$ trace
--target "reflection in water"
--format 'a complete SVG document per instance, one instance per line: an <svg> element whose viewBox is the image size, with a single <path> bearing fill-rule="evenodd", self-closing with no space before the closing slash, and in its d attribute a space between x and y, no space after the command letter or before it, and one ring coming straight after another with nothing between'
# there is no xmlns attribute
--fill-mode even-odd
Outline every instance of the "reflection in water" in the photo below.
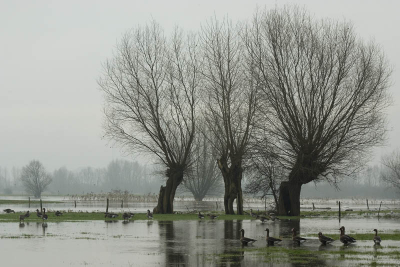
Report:
<svg viewBox="0 0 400 267"><path fill-rule="evenodd" d="M291 229L296 228L300 230L302 236L310 236L320 230L328 235L337 234L337 221L323 220L324 221L302 219L301 223L297 220L291 220L262 224L254 220L233 221L215 220L174 221L165 222L137 220L123 225L122 220L116 223L106 223L102 221L48 223L48 228L42 228L42 222L24 222L25 227L17 227L18 222L0 224L5 239L1 240L3 254L10 255L15 259L23 250L25 257L21 257L21 266L26 266L33 262L37 262L44 258L55 261L62 256L66 260L61 263L57 261L57 266L71 266L88 264L95 266L108 266L112 257L114 266L276 266L312 266L337 265L339 259L340 265L346 266L354 263L355 251L369 252L369 258L384 265L385 261L380 252L390 252L395 250L386 245L400 246L400 241L385 242L384 247L374 246L372 241L360 241L358 245L343 246L338 239L332 245L322 246L316 238L312 238L299 247L294 247L291 238ZM252 246L241 250L240 235L239 229L246 229L246 236L259 240ZM265 236L267 226L272 236L283 239L279 246L267 247ZM12 261L2 260L2 266L13 266ZM74 255L73 259L64 257L65 250ZM353 227L357 231L363 232L367 228ZM6 238L20 235L23 239ZM396 264L391 258L388 262ZM395 225L391 220L392 225L399 226L397 221Z"/></svg>
<svg viewBox="0 0 400 267"><path fill-rule="evenodd" d="M244 257L244 251L235 249L231 246L234 244L237 246L242 243L238 240L240 240L240 231L243 227L242 224L242 220L232 221L224 221L224 240L225 242L224 247L223 254L230 256L228 257L224 257L219 264L221 266L229 265L230 266L241 266L241 262Z"/></svg>
<svg viewBox="0 0 400 267"><path fill-rule="evenodd" d="M122 221L122 224L125 225L129 224L134 223L134 220L130 221L129 220L127 221Z"/></svg>
<svg viewBox="0 0 400 267"><path fill-rule="evenodd" d="M292 230L293 228L296 229L297 233L299 236L301 235L300 220L296 219L293 220L289 219L287 220L282 220L280 224L273 224L278 226L278 229L274 229L279 235L285 238L292 238L292 234L293 234Z"/></svg>
<svg viewBox="0 0 400 267"><path fill-rule="evenodd" d="M187 254L186 252L187 246L184 242L182 246L182 236L175 233L174 221L160 221L158 222L160 233L160 238L162 243L165 243L165 250L166 266L187 266ZM182 233L182 229L178 232Z"/></svg>
<svg viewBox="0 0 400 267"><path fill-rule="evenodd" d="M46 230L48 226L46 222L43 222L42 225L42 235L45 236L46 234Z"/></svg>
<svg viewBox="0 0 400 267"><path fill-rule="evenodd" d="M379 250L382 250L382 246L380 245L378 245L374 244L373 247L373 257L376 259L377 258Z"/></svg>

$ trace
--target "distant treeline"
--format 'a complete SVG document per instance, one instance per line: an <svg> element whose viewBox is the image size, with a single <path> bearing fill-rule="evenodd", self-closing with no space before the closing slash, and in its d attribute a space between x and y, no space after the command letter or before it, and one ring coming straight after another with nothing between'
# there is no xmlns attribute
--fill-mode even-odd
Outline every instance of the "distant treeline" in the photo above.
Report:
<svg viewBox="0 0 400 267"><path fill-rule="evenodd" d="M304 198L367 198L388 199L399 198L400 195L398 190L383 180L381 174L381 168L375 165L375 166L368 167L360 173L351 179L343 179L343 181L337 184L338 189L326 182L317 183L317 184L310 183L302 187L301 197Z"/></svg>
<svg viewBox="0 0 400 267"><path fill-rule="evenodd" d="M55 170L51 173L52 181L45 191L45 194L58 195L84 194L92 192L94 193L109 192L116 190L127 191L133 194L145 194L158 192L159 188L163 181L157 173L150 167L142 165L137 162L133 162L125 160L113 160L104 168L97 168L87 167L76 170L69 170L65 166ZM14 167L10 173L6 168L0 168L0 194L26 194L20 180L20 169Z"/></svg>
<svg viewBox="0 0 400 267"><path fill-rule="evenodd" d="M154 193L158 191L162 181L159 177L155 177L154 171L146 166L141 165L137 162L133 162L125 160L114 160L105 168L97 168L87 167L75 171L71 171L64 167L58 169L53 172L53 181L49 187L49 191L55 194L67 195L68 194L85 194L91 192L95 193L108 192L115 190L127 191L134 194L141 194Z"/></svg>

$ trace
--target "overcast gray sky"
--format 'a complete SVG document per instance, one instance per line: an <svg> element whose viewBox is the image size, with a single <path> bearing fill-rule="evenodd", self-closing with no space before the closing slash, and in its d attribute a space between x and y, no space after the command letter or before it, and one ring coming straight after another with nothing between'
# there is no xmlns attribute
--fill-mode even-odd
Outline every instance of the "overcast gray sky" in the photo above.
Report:
<svg viewBox="0 0 400 267"><path fill-rule="evenodd" d="M172 29L175 25L195 30L214 14L218 17L227 15L233 20L250 19L257 6L270 8L288 3L296 3L307 8L311 13L320 18L346 19L353 22L357 33L366 40L373 39L382 46L393 68L391 93L395 104L388 110L388 116L390 132L387 147L375 149L375 161L387 151L400 146L400 93L398 89L400 78L399 72L400 62L400 30L399 1L320 1L222 1L218 0L180 1L60 1L28 1L0 0L0 167L22 167L33 159L38 159L51 171L62 166L73 170L84 166L103 167L111 160L123 156L119 148L111 148L107 141L102 139L102 95L97 84L97 80L101 74L101 63L111 56L116 43L126 31L140 24L143 25L153 19L163 25L165 29ZM139 157L127 158L141 160Z"/></svg>

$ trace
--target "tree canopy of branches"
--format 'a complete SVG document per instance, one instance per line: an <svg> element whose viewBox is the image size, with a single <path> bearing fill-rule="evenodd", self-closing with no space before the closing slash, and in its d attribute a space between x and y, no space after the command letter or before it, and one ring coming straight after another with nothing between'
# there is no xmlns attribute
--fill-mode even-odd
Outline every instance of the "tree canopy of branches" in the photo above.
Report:
<svg viewBox="0 0 400 267"><path fill-rule="evenodd" d="M399 190L400 190L400 150L396 150L391 153L392 154L385 155L382 159L382 163L383 167L381 173L382 179L386 182Z"/></svg>
<svg viewBox="0 0 400 267"><path fill-rule="evenodd" d="M196 135L196 139L194 143L193 156L193 164L184 179L184 184L185 188L189 190L193 195L196 201L201 201L208 193L212 192L216 192L220 185L222 179L220 175L220 171L218 169L216 160L217 158L216 152L209 142L205 132L200 132Z"/></svg>
<svg viewBox="0 0 400 267"><path fill-rule="evenodd" d="M185 35L182 31L176 29L170 38L167 38L159 25L154 22L144 27L140 27L127 33L119 43L113 58L105 63L103 76L98 82L105 96L105 135L124 147L127 151L146 152L156 157L165 166L167 179L166 186L161 186L158 205L154 209L154 213L173 213L173 202L176 189L183 179L184 172L190 166L192 144L194 139L197 96L197 92L200 84L199 73L199 57L197 51L197 35Z"/></svg>
<svg viewBox="0 0 400 267"><path fill-rule="evenodd" d="M52 181L52 179L49 173L47 173L44 167L40 162L36 160L32 160L28 165L23 167L21 174L21 179L22 183L25 188L26 192L33 194L36 198L40 198L42 193L46 188Z"/></svg>
<svg viewBox="0 0 400 267"><path fill-rule="evenodd" d="M264 146L262 140L259 140L258 145L253 147L249 165L250 169L248 176L248 181L245 188L245 193L254 194L261 194L261 198L266 198L268 194L273 196L276 207L278 207L278 202L279 186L280 182L284 181L286 177L287 173L286 169L279 162L275 155L271 149L268 145Z"/></svg>
<svg viewBox="0 0 400 267"><path fill-rule="evenodd" d="M386 59L378 46L371 42L367 43L357 37L350 23L327 20L318 20L311 17L307 12L296 7L288 7L259 13L255 17L252 25L248 30L248 34L252 37L251 54L257 68L257 77L260 81L264 95L263 102L269 109L265 117L265 129L267 138L279 157L279 161L289 170L288 181L282 182L280 187L279 210L280 215L299 215L301 186L312 181L327 179L334 183L338 175L351 173L359 167L370 148L382 142L386 132L384 112L389 103L387 90L391 72Z"/></svg>
<svg viewBox="0 0 400 267"><path fill-rule="evenodd" d="M218 164L223 177L225 186L224 205L226 214L234 214L233 204L236 199L238 214L243 214L243 200L242 191L243 163L246 159L250 140L252 135L253 123L257 105L257 87L252 78L251 71L251 63L247 57L246 42L239 25L233 25L226 19L221 23L214 19L202 28L202 51L204 59L203 72L206 96L204 97L206 109L205 118L208 127L211 131L213 136L212 143L219 155Z"/></svg>

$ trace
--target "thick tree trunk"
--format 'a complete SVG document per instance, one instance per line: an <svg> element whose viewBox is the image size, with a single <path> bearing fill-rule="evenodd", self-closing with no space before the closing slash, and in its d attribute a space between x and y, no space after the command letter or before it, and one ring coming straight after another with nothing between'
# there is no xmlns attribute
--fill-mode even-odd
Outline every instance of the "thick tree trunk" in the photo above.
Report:
<svg viewBox="0 0 400 267"><path fill-rule="evenodd" d="M300 198L301 186L303 186L299 183L293 182L287 182L287 181L281 183L279 191L279 197L278 214L282 216L300 216Z"/></svg>
<svg viewBox="0 0 400 267"><path fill-rule="evenodd" d="M168 180L167 178L166 186L161 186L159 195L158 204L153 210L153 213L168 214L172 214L174 210L173 207L173 203L176 191L177 188L182 181L183 179L183 172L181 171L172 171L168 168L167 173Z"/></svg>
<svg viewBox="0 0 400 267"><path fill-rule="evenodd" d="M237 181L237 214L243 215L243 196L241 184L242 177L242 173L241 172L240 177Z"/></svg>
<svg viewBox="0 0 400 267"><path fill-rule="evenodd" d="M233 206L234 201L237 200L237 214L243 215L243 198L241 184L243 171L240 164L233 165L228 169L226 162L222 162L221 160L218 160L218 165L221 170L224 180L225 186L224 205L226 214L235 214Z"/></svg>

